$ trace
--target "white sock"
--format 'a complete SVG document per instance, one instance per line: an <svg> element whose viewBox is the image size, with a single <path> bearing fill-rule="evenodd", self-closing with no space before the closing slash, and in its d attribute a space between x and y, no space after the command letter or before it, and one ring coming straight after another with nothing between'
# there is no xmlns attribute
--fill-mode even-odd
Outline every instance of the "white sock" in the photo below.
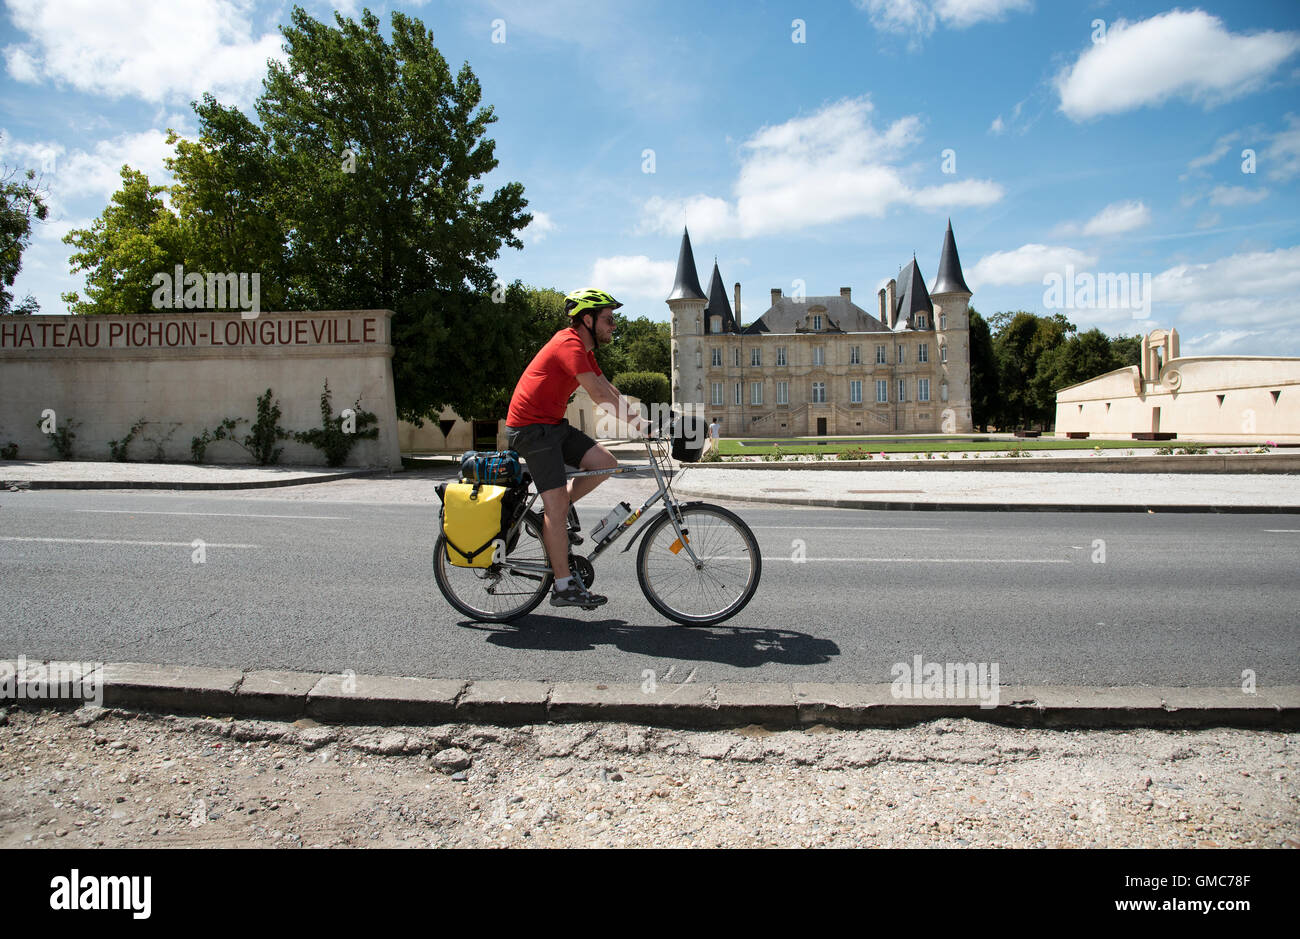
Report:
<svg viewBox="0 0 1300 939"><path fill-rule="evenodd" d="M566 590L571 586L573 578L571 576L567 577L561 578L556 578L555 583L555 588L557 592L562 592Z"/></svg>

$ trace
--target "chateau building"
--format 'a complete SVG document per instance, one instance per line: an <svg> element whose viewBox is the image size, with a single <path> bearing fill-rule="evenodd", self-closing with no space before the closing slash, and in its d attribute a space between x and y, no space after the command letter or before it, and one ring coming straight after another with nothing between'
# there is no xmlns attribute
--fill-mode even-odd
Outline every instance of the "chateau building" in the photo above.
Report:
<svg viewBox="0 0 1300 939"><path fill-rule="evenodd" d="M683 233L674 285L667 302L671 312L672 403L693 406L710 420L717 418L725 435L735 437L971 432L968 304L972 293L964 281L950 221L932 290L927 288L915 257L878 292L876 316L853 303L851 287L841 287L838 295L788 297L772 288L768 310L747 326L740 325L741 284L734 284L734 310L715 260L707 294L700 286L688 232Z"/></svg>

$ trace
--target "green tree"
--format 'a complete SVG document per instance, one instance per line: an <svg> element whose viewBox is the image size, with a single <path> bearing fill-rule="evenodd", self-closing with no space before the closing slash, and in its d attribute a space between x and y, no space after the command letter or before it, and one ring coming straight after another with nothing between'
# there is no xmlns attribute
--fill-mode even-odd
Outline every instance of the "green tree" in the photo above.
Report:
<svg viewBox="0 0 1300 939"><path fill-rule="evenodd" d="M236 108L223 108L211 95L205 94L202 102L193 104L199 120L199 137L191 142L170 131L167 142L176 148L176 155L165 162L177 182L172 188L172 202L189 232L186 266L200 272L259 273L260 306L265 309L286 309L289 280L286 225L277 205L281 168L271 153L268 135Z"/></svg>
<svg viewBox="0 0 1300 939"><path fill-rule="evenodd" d="M481 86L466 63L454 77L422 22L395 11L391 17L391 43L384 40L378 17L364 10L359 23L335 14L337 27L326 26L296 7L284 32L287 63L272 63L257 110L275 156L282 164L278 213L288 234L293 301L309 308L365 307L394 309L394 368L399 415L419 416L449 405L466 416L478 413L494 382L481 376L485 364L508 355L519 326L506 318L525 309L518 303L493 303L494 274L491 267L503 244L522 249L516 233L530 222L520 183L507 183L486 199L479 179L497 167L493 141L484 134L495 118L491 106L481 106Z"/></svg>
<svg viewBox="0 0 1300 939"><path fill-rule="evenodd" d="M668 322L654 321L644 315L633 319L622 319L619 323L616 345L621 345L627 355L629 371L646 372L656 372L667 377L671 372L670 333L671 327Z"/></svg>
<svg viewBox="0 0 1300 939"><path fill-rule="evenodd" d="M668 377L658 372L623 372L614 377L611 381L621 393L638 398L645 405L670 404L670 389Z"/></svg>
<svg viewBox="0 0 1300 939"><path fill-rule="evenodd" d="M20 271L22 254L30 243L34 221L45 221L48 211L35 171L30 169L20 173L16 170L0 170L0 315L33 313L38 307L35 300L29 296L15 306L11 289Z"/></svg>
<svg viewBox="0 0 1300 939"><path fill-rule="evenodd" d="M984 433L998 406L1000 394L999 373L988 322L972 307L969 311L969 332L972 414L972 425Z"/></svg>
<svg viewBox="0 0 1300 939"><path fill-rule="evenodd" d="M1054 405L1055 394L1063 388L1097 377L1122 366L1116 357L1112 341L1097 328L1072 336L1045 356L1039 370L1046 387L1050 388Z"/></svg>
<svg viewBox="0 0 1300 939"><path fill-rule="evenodd" d="M123 184L101 216L93 221L89 229L71 230L62 240L76 250L70 257L71 272L87 271L85 300L76 291L61 295L73 314L133 314L151 312L154 276L162 271L170 274L176 264L183 264L186 259L187 238L179 219L164 203L160 195L168 187L151 185L146 175L125 165L120 171Z"/></svg>
<svg viewBox="0 0 1300 939"><path fill-rule="evenodd" d="M1110 339L1111 347L1116 363L1113 367L1115 368L1140 365L1142 336L1126 336L1122 335Z"/></svg>

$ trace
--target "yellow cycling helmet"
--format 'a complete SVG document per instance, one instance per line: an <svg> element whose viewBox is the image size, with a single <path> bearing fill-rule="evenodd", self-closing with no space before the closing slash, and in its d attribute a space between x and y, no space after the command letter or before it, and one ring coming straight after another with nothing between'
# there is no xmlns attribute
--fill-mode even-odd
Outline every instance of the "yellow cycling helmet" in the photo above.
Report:
<svg viewBox="0 0 1300 939"><path fill-rule="evenodd" d="M587 311L595 311L605 308L617 309L623 305L617 301L607 292L593 288L585 288L568 294L565 298L565 308L568 315L573 317Z"/></svg>

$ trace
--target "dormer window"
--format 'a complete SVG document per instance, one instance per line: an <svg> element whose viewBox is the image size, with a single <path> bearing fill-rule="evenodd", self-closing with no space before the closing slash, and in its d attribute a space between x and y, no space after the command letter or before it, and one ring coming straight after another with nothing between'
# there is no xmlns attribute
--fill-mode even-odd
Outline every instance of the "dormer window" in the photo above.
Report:
<svg viewBox="0 0 1300 939"><path fill-rule="evenodd" d="M917 329L927 329L927 318L926 314L922 313L917 315Z"/></svg>
<svg viewBox="0 0 1300 939"><path fill-rule="evenodd" d="M813 315L812 320L812 329L815 331L819 331L823 328L821 315Z"/></svg>
<svg viewBox="0 0 1300 939"><path fill-rule="evenodd" d="M719 315L710 316L710 331L715 334L722 332L722 319Z"/></svg>

